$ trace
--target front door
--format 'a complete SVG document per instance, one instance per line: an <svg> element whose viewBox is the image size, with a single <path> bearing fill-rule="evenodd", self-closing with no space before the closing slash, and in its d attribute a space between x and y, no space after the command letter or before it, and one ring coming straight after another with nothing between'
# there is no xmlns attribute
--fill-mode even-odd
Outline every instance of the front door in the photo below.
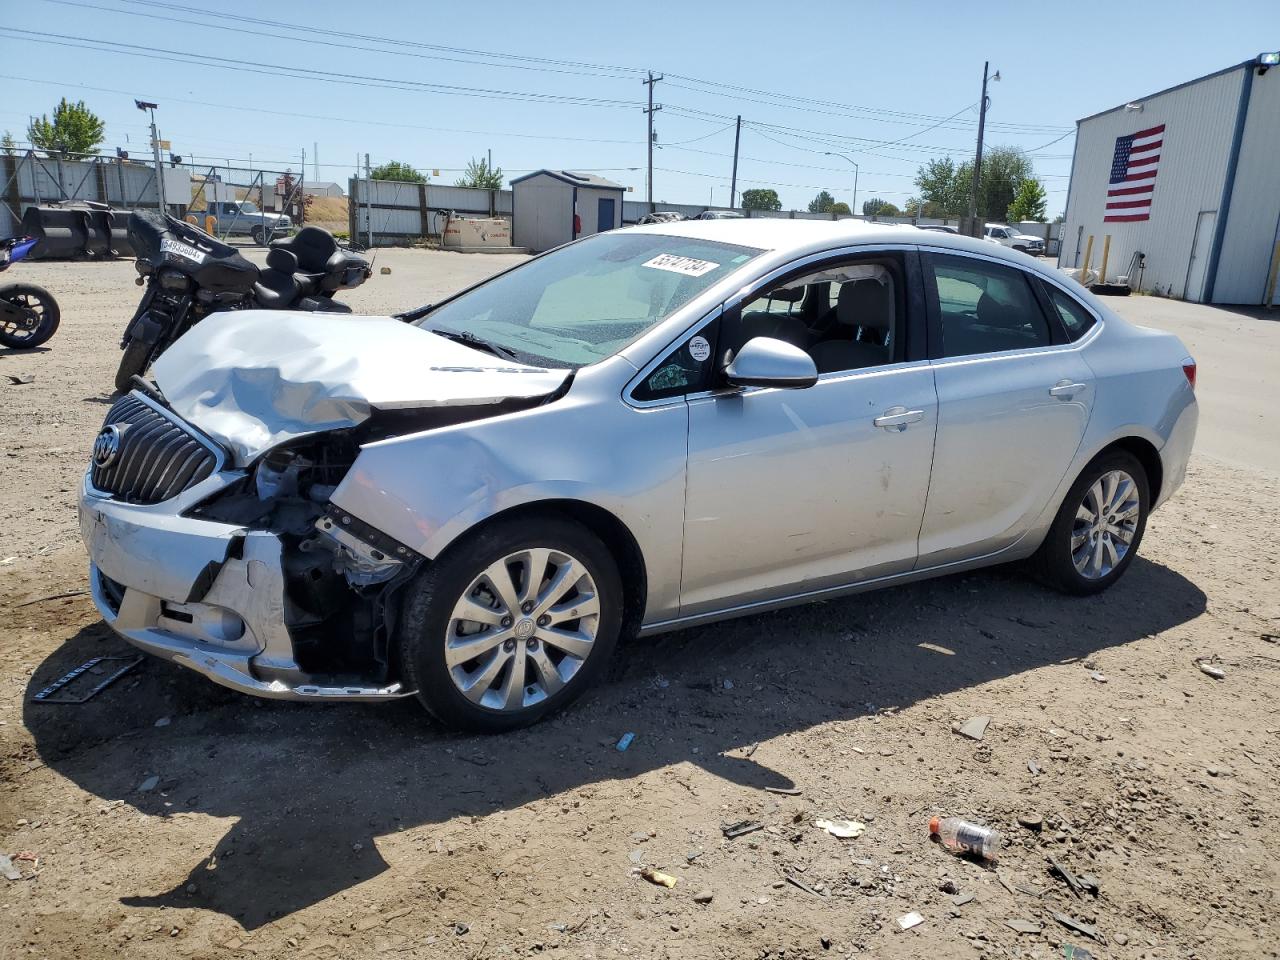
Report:
<svg viewBox="0 0 1280 960"><path fill-rule="evenodd" d="M920 534L920 568L992 554L1014 543L1042 513L1074 458L1088 424L1094 393L1093 374L1074 345L1062 342L1023 271L1005 263L955 254L932 254L925 257L926 288L932 301L930 346L938 396L938 429L928 504Z"/></svg>
<svg viewBox="0 0 1280 960"><path fill-rule="evenodd" d="M1202 301L1214 230L1216 225L1216 211L1202 211L1198 214L1191 255L1189 262L1183 299L1194 302Z"/></svg>
<svg viewBox="0 0 1280 960"><path fill-rule="evenodd" d="M749 388L690 397L684 555L681 596L681 616L808 593L912 569L916 559L917 539L928 488L937 408L932 369L925 358L910 359L906 346L909 261L899 253L877 257L846 258L747 295L738 311L727 311L719 333L717 356L724 360L753 336L769 336L809 350L821 374L816 385L802 389Z"/></svg>
<svg viewBox="0 0 1280 960"><path fill-rule="evenodd" d="M615 199L611 198L598 198L597 226L597 232L604 232L614 228L615 224Z"/></svg>

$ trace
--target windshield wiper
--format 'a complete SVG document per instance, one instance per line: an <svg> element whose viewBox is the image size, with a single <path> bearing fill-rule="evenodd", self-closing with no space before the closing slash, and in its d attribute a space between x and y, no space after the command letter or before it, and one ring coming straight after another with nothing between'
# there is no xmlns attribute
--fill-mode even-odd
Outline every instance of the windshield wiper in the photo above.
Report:
<svg viewBox="0 0 1280 960"><path fill-rule="evenodd" d="M458 331L446 328L426 328L432 333L473 348L487 352L499 357L515 361L519 359L516 353L511 349L501 345L493 343L466 331Z"/></svg>

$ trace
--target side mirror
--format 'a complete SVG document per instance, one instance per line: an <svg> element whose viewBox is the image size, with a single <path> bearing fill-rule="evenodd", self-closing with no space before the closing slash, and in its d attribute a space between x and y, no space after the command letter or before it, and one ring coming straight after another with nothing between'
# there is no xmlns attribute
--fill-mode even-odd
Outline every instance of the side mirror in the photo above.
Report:
<svg viewBox="0 0 1280 960"><path fill-rule="evenodd" d="M733 386L752 386L782 388L805 388L816 384L818 375L814 361L805 351L785 341L767 337L755 337L748 341L738 352L725 371L726 380Z"/></svg>

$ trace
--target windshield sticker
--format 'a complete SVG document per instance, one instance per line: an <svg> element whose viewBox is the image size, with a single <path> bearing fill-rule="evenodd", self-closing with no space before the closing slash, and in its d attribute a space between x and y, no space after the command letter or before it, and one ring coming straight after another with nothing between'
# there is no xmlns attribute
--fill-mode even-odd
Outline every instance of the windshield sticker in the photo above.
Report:
<svg viewBox="0 0 1280 960"><path fill-rule="evenodd" d="M718 268L720 264L688 257L679 256L670 254L661 254L646 262L643 266L693 277L700 277Z"/></svg>
<svg viewBox="0 0 1280 960"><path fill-rule="evenodd" d="M700 335L692 338L687 345L691 356L695 361L700 363L706 361L709 357L711 351L709 341Z"/></svg>
<svg viewBox="0 0 1280 960"><path fill-rule="evenodd" d="M176 240L164 237L161 241L161 252L169 253L189 260L198 264L203 263L206 258L206 254L194 247Z"/></svg>

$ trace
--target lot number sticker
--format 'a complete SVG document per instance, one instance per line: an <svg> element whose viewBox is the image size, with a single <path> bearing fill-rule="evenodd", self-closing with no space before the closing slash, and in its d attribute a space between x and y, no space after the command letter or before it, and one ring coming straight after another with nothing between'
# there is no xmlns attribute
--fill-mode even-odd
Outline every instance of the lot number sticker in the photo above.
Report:
<svg viewBox="0 0 1280 960"><path fill-rule="evenodd" d="M203 263L206 258L206 254L194 247L176 240L165 238L161 240L161 252L169 253L192 261L198 264Z"/></svg>
<svg viewBox="0 0 1280 960"><path fill-rule="evenodd" d="M710 344L705 338L699 335L692 338L688 343L688 347L691 357L696 361L700 363L708 359L710 355Z"/></svg>
<svg viewBox="0 0 1280 960"><path fill-rule="evenodd" d="M643 266L693 277L699 277L716 269L720 264L688 257L666 254L661 254L646 262Z"/></svg>

